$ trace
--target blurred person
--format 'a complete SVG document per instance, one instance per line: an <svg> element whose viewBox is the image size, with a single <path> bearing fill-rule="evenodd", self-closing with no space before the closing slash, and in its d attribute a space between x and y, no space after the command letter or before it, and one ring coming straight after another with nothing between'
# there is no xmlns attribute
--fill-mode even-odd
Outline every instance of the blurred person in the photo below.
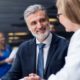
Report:
<svg viewBox="0 0 80 80"><path fill-rule="evenodd" d="M65 63L65 56L67 55L68 41L66 39L55 34L50 32L50 28L49 27L50 25L48 16L46 10L42 5L36 4L34 5L32 5L27 8L24 13L24 18L29 30L32 34L34 37L34 38L27 41L21 44L18 50L16 57L14 61L11 69L2 79L3 80L17 80L23 78L21 79L26 80L26 76L27 76L31 73L35 73L39 75L40 75L38 71L39 68L41 69L42 68L42 78L43 76L46 80L53 72L55 74L57 72L62 68ZM41 58L41 57L42 56L38 57L40 52L41 53L42 53L42 49L41 51L39 50L40 44L45 44L43 50L43 54L44 52L43 57L44 59ZM44 61L40 63L43 63L43 65L41 64L41 65L38 64L38 60L40 62L41 59L42 60ZM42 67L40 67L38 66L40 66Z"/></svg>
<svg viewBox="0 0 80 80"><path fill-rule="evenodd" d="M15 59L17 51L18 51L18 48L13 48L13 49L8 58L5 59L5 62L11 64L12 64L14 59Z"/></svg>
<svg viewBox="0 0 80 80"><path fill-rule="evenodd" d="M65 59L65 64L63 68L58 72L54 75L54 74L51 75L48 80L80 80L80 0L57 0L58 16L60 23L64 26L66 31L69 32L74 32L74 33L71 38L70 40L70 44L69 45L67 57ZM34 74L30 74L28 78L27 76L27 80L40 80L40 77L38 75Z"/></svg>
<svg viewBox="0 0 80 80"><path fill-rule="evenodd" d="M10 54L12 50L12 48L6 43L6 39L5 38L4 33L0 32L0 77L2 77L5 73L6 75L6 73L10 68L11 65L5 62L5 60Z"/></svg>

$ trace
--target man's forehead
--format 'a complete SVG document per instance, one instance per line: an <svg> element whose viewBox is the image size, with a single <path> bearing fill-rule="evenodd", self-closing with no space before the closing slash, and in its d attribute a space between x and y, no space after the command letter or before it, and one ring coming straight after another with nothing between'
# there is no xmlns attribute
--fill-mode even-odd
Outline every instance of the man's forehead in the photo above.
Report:
<svg viewBox="0 0 80 80"><path fill-rule="evenodd" d="M39 10L35 12L30 14L28 17L32 17L41 16L41 15L45 16L46 13L44 11L40 10Z"/></svg>
<svg viewBox="0 0 80 80"><path fill-rule="evenodd" d="M42 12L37 12L33 14L32 14L27 17L28 20L31 21L39 19L44 18L46 17L44 13Z"/></svg>

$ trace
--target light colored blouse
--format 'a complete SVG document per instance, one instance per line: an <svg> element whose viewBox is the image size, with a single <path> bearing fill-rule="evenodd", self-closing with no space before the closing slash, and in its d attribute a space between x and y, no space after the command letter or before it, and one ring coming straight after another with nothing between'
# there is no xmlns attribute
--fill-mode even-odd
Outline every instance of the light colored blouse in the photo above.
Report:
<svg viewBox="0 0 80 80"><path fill-rule="evenodd" d="M65 57L65 62L66 62L64 66L60 71L55 74L52 74L49 78L48 80L80 80L80 29L76 31L71 38L68 50L68 54L66 58Z"/></svg>

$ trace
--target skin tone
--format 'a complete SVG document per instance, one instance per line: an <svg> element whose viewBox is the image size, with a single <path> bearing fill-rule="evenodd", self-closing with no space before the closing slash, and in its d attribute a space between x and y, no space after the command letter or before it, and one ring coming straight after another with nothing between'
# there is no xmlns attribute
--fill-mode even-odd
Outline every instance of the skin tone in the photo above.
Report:
<svg viewBox="0 0 80 80"><path fill-rule="evenodd" d="M80 27L80 25L79 25L75 23L74 23L68 19L65 15L62 14L58 16L60 22L64 27L67 32L73 32L77 31ZM60 14L59 10L58 13L59 14Z"/></svg>
<svg viewBox="0 0 80 80"><path fill-rule="evenodd" d="M45 13L44 11L40 10L36 12L32 14L31 14L27 17L26 22L30 31L33 35L34 36L41 42L42 42L48 37L49 33L49 26L50 24L48 18Z"/></svg>
<svg viewBox="0 0 80 80"><path fill-rule="evenodd" d="M28 75L30 76L24 77L24 80L44 80L42 79L37 75L32 73L30 74Z"/></svg>

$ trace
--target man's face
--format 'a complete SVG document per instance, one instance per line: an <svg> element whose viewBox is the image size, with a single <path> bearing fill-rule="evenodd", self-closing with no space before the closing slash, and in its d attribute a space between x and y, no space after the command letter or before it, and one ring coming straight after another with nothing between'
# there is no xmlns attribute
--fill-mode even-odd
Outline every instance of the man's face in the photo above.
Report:
<svg viewBox="0 0 80 80"><path fill-rule="evenodd" d="M45 13L44 11L40 10L34 13L29 15L27 18L26 22L30 31L37 39L42 41L45 40L46 36L47 37L49 33L49 23L48 18Z"/></svg>

